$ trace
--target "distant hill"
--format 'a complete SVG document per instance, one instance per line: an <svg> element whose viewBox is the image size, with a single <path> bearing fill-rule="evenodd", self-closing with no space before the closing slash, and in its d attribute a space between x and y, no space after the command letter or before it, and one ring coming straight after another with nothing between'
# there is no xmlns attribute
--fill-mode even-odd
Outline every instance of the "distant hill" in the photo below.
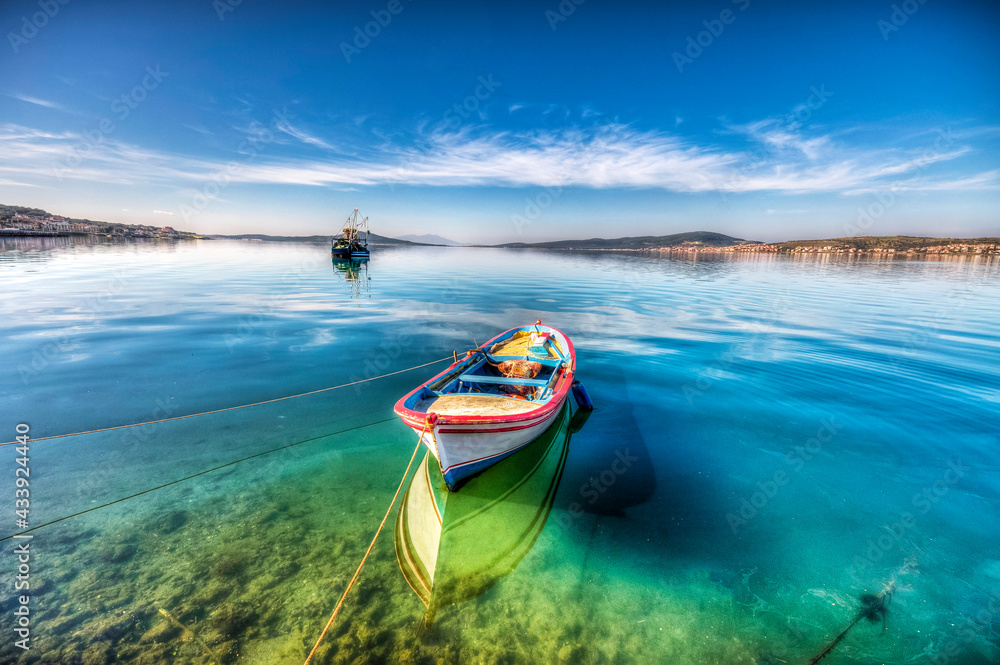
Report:
<svg viewBox="0 0 1000 665"><path fill-rule="evenodd" d="M47 217L51 214L44 210L30 207L4 204L0 204L0 219L10 218L17 214L36 217Z"/></svg>
<svg viewBox="0 0 1000 665"><path fill-rule="evenodd" d="M331 243L333 236L329 235L294 236L284 236L261 234L248 234L228 235L214 234L207 237L220 239L258 240L268 242L299 242L304 243L327 244ZM427 246L427 243L421 243L382 236L372 233L368 233L368 244L386 246L392 245L405 246Z"/></svg>
<svg viewBox="0 0 1000 665"><path fill-rule="evenodd" d="M417 246L428 246L433 243L417 242L405 239L400 239L382 236L373 233L369 233L368 240L369 244L378 245L394 245Z"/></svg>
<svg viewBox="0 0 1000 665"><path fill-rule="evenodd" d="M403 235L398 239L414 242L420 244L440 245L449 246L462 246L466 244L433 234L424 234L420 235L410 234Z"/></svg>
<svg viewBox="0 0 1000 665"><path fill-rule="evenodd" d="M749 241L718 233L698 231L659 236L624 237L613 239L594 238L583 240L570 240L535 243L506 243L494 246L505 248L581 249L591 250L606 249L621 249L636 250L689 245L707 247L720 247L744 244L756 244L757 241Z"/></svg>
<svg viewBox="0 0 1000 665"><path fill-rule="evenodd" d="M932 247L951 245L971 245L1000 244L1000 238L951 238L929 237L899 236L855 236L850 237L810 240L801 240L770 243L781 251L791 251L798 247L810 247L851 248L862 250L892 249L896 251L916 250Z"/></svg>

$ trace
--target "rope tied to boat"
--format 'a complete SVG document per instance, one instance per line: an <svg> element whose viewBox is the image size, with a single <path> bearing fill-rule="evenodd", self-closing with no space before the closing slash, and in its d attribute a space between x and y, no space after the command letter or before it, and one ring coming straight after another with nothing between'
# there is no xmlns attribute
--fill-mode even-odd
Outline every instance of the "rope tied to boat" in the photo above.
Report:
<svg viewBox="0 0 1000 665"><path fill-rule="evenodd" d="M395 493L381 522L367 550L323 630L303 664L308 665L329 630L333 624L347 597L357 580L372 551L377 540L388 518L392 511L423 441L423 435L432 424L429 415L427 421L418 436L417 443Z"/></svg>
<svg viewBox="0 0 1000 665"><path fill-rule="evenodd" d="M138 423L127 424L85 431L61 434L30 439L32 443L45 440L69 437L130 428L214 414L262 405L316 394L373 381L422 368L451 359L450 355L430 362L377 376L350 382L339 385L287 396L241 405L197 413L171 417ZM20 444L18 441L2 442L0 446Z"/></svg>

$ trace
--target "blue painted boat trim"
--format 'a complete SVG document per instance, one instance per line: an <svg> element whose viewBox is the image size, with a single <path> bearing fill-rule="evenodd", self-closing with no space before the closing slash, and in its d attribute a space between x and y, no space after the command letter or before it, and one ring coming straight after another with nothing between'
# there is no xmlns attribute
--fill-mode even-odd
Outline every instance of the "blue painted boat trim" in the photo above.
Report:
<svg viewBox="0 0 1000 665"><path fill-rule="evenodd" d="M501 460L513 454L535 440L534 439L518 447L498 454L495 456L485 458L469 464L453 467L443 474L446 483L449 489L454 491L457 485L467 478L495 464Z"/></svg>

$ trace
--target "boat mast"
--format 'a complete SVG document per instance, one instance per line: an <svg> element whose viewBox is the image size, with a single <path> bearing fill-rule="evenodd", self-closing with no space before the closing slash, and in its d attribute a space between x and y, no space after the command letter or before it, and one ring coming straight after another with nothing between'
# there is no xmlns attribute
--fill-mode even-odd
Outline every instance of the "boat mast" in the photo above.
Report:
<svg viewBox="0 0 1000 665"><path fill-rule="evenodd" d="M367 247L367 237L368 233L367 226L368 217L364 218L358 223L358 208L355 208L352 213L348 218L343 233L345 239L352 243L358 242L360 231L365 231L364 246Z"/></svg>
<svg viewBox="0 0 1000 665"><path fill-rule="evenodd" d="M343 236L347 241L352 243L356 240L357 230L357 222L358 208L355 208L352 214L347 218L343 232Z"/></svg>

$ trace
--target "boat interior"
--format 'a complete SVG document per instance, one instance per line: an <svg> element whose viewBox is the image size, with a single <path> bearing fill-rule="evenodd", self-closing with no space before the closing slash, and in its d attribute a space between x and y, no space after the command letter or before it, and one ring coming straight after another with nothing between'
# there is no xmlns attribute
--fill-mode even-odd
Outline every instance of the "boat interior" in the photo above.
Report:
<svg viewBox="0 0 1000 665"><path fill-rule="evenodd" d="M443 415L466 415L483 414L496 415L527 412L550 400L561 366L569 361L564 345L554 334L543 330L525 330L521 329L494 343L488 348L477 349L450 373L423 388L412 408L424 412L434 411Z"/></svg>

